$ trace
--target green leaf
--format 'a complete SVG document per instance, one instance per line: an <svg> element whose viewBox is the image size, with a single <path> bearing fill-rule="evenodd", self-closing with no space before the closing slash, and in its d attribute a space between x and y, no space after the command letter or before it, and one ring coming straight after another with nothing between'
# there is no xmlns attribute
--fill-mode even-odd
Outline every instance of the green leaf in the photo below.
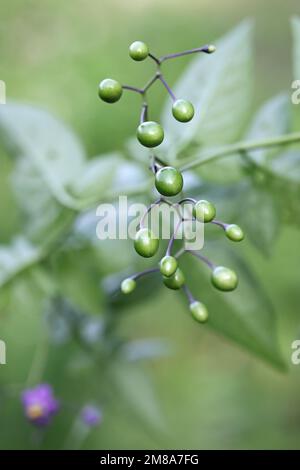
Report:
<svg viewBox="0 0 300 470"><path fill-rule="evenodd" d="M219 244L213 243L207 244L204 252L215 264L228 266L237 272L239 279L239 285L235 291L222 293L213 288L210 282L210 273L207 267L196 259L188 260L183 259L183 263L188 263L186 269L189 269L189 279L188 283L195 297L201 300L208 306L210 315L209 326L234 342L278 368L283 369L284 365L278 346L276 327L276 318L274 310L260 283L246 262L227 247L222 249Z"/></svg>
<svg viewBox="0 0 300 470"><path fill-rule="evenodd" d="M0 108L0 138L2 143L8 151L19 158L26 158L35 169L38 175L51 193L54 199L62 205L71 208L77 208L76 200L68 193L68 186L82 175L85 161L85 154L80 143L70 129L44 110L21 104L8 104Z"/></svg>
<svg viewBox="0 0 300 470"><path fill-rule="evenodd" d="M10 245L0 245L0 287L6 284L9 280L13 278L28 267L29 267L39 260L41 256L41 250L31 244L28 240L21 236L14 238Z"/></svg>
<svg viewBox="0 0 300 470"><path fill-rule="evenodd" d="M264 255L270 255L273 244L280 232L280 224L281 218L275 201L272 192L268 190L268 188L250 184L248 188L239 196L239 205L240 211L239 218L239 222L242 226L246 234L246 236L259 251Z"/></svg>
<svg viewBox="0 0 300 470"><path fill-rule="evenodd" d="M165 424L155 393L152 382L144 369L135 364L122 362L115 365L115 366L111 373L113 381L119 393L121 393L120 398L130 410L130 416L135 416L137 420L143 423L153 430L160 431L165 431Z"/></svg>
<svg viewBox="0 0 300 470"><path fill-rule="evenodd" d="M72 191L75 196L83 200L87 199L87 200L91 199L95 201L100 200L103 195L110 189L118 168L124 161L121 154L111 153L113 154L102 155L91 159L86 165L80 179L77 179L72 186Z"/></svg>
<svg viewBox="0 0 300 470"><path fill-rule="evenodd" d="M255 116L250 127L245 140L249 141L254 140L258 140L266 138L270 138L285 134L289 132L291 128L291 107L290 98L287 94L283 93L276 96L264 103ZM271 157L280 151L280 149L275 147L275 149L261 149L248 153L256 163L262 164L266 164L269 157Z"/></svg>
<svg viewBox="0 0 300 470"><path fill-rule="evenodd" d="M294 79L296 80L300 80L300 17L298 16L294 16L291 21L292 22L293 44L293 71Z"/></svg>
<svg viewBox="0 0 300 470"><path fill-rule="evenodd" d="M174 88L176 97L190 100L193 104L196 111L194 119L188 124L183 125L175 121L172 115L170 101L165 107L162 117L162 123L165 129L165 143L162 147L168 152L169 161L175 160L178 153L191 144L197 148L210 147L230 143L239 137L244 125L251 103L252 81L252 36L253 26L251 21L245 21L216 43L217 49L215 54L209 55L197 55Z"/></svg>

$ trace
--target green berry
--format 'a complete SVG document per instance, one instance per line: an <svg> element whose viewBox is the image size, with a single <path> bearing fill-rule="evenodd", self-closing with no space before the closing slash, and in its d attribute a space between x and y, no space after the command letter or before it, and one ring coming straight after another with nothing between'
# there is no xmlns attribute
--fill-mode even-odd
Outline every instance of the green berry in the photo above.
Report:
<svg viewBox="0 0 300 470"><path fill-rule="evenodd" d="M137 253L146 258L151 257L157 252L159 245L159 240L151 230L147 228L142 228L137 232L134 243L135 251L136 249Z"/></svg>
<svg viewBox="0 0 300 470"><path fill-rule="evenodd" d="M183 185L183 178L181 173L176 169L172 167L168 166L162 168L156 173L155 178L155 186L159 193L165 196L174 196L181 192Z"/></svg>
<svg viewBox="0 0 300 470"><path fill-rule="evenodd" d="M164 284L169 288L175 290L177 290L181 288L185 282L185 278L180 268L177 268L177 269L173 275L169 277L164 276L163 279Z"/></svg>
<svg viewBox="0 0 300 470"><path fill-rule="evenodd" d="M167 255L161 259L160 264L160 271L165 277L169 277L173 275L176 272L178 264L176 258L175 258L172 256Z"/></svg>
<svg viewBox="0 0 300 470"><path fill-rule="evenodd" d="M234 224L229 224L225 229L226 236L231 240L234 241L242 241L244 237L244 235L243 231L238 225Z"/></svg>
<svg viewBox="0 0 300 470"><path fill-rule="evenodd" d="M217 266L219 267L214 268L211 279L214 286L218 289L224 291L230 291L234 290L237 286L238 282L238 279L236 273L230 269L222 266Z"/></svg>
<svg viewBox="0 0 300 470"><path fill-rule="evenodd" d="M136 61L141 61L147 58L149 54L149 50L147 45L144 42L140 41L135 41L130 45L129 50L129 54L132 59Z"/></svg>
<svg viewBox="0 0 300 470"><path fill-rule="evenodd" d="M98 93L100 98L104 101L108 103L115 103L121 98L123 90L121 85L118 81L111 79L107 78L100 82L99 87Z"/></svg>
<svg viewBox="0 0 300 470"><path fill-rule="evenodd" d="M188 122L193 118L194 114L194 108L192 104L188 101L181 99L177 99L174 103L172 107L172 113L175 119L181 122Z"/></svg>
<svg viewBox="0 0 300 470"><path fill-rule="evenodd" d="M194 206L193 210L193 214L196 219L205 223L212 221L215 218L216 212L215 206L213 204L206 200L199 200Z"/></svg>
<svg viewBox="0 0 300 470"><path fill-rule="evenodd" d="M128 294L132 292L135 288L136 286L136 282L135 280L131 278L126 278L128 279L123 280L121 284L121 290L124 294Z"/></svg>
<svg viewBox="0 0 300 470"><path fill-rule="evenodd" d="M146 147L152 148L157 146L163 142L164 136L164 131L161 125L153 121L147 121L140 124L137 130L137 137L140 143Z"/></svg>
<svg viewBox="0 0 300 470"><path fill-rule="evenodd" d="M206 306L202 303L198 301L195 301L191 303L189 307L193 317L194 317L195 320L201 323L203 323L207 321L208 317L208 312Z"/></svg>

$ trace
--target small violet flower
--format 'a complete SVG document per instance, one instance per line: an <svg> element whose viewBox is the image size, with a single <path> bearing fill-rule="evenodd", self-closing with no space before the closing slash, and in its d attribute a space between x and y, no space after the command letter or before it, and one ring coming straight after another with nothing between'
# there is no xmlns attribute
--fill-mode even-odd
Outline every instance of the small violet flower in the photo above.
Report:
<svg viewBox="0 0 300 470"><path fill-rule="evenodd" d="M38 384L35 388L24 390L21 398L25 413L26 416L30 422L38 426L44 426L48 425L54 415L58 412L59 408L59 403L54 396L52 387L48 384Z"/></svg>
<svg viewBox="0 0 300 470"><path fill-rule="evenodd" d="M89 427L94 427L101 423L102 419L102 414L100 410L100 409L95 406L91 405L87 405L82 408L80 416L81 416L81 419L84 423L86 425Z"/></svg>

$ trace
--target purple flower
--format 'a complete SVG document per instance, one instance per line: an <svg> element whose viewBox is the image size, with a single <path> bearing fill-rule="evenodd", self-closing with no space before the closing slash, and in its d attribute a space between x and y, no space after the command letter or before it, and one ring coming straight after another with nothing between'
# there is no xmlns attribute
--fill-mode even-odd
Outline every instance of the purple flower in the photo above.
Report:
<svg viewBox="0 0 300 470"><path fill-rule="evenodd" d="M21 397L26 417L32 423L39 426L44 426L48 425L53 415L57 414L59 407L59 402L54 398L52 387L48 384L38 384L35 388L24 390Z"/></svg>
<svg viewBox="0 0 300 470"><path fill-rule="evenodd" d="M92 405L88 405L84 406L81 412L81 418L84 423L88 426L90 427L94 427L98 425L102 420L102 414L99 408L96 407Z"/></svg>

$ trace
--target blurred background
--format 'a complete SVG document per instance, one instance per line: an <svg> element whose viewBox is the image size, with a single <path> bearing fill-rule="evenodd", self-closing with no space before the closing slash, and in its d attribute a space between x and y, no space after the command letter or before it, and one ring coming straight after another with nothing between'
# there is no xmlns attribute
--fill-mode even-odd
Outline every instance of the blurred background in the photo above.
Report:
<svg viewBox="0 0 300 470"><path fill-rule="evenodd" d="M7 343L7 366L0 366L0 378L3 390L0 406L1 425L0 444L1 449L26 448L62 448L72 424L72 413L63 412L58 416L41 443L29 430L31 426L25 421L18 397L19 385L25 382L35 355L46 362L43 379L52 384L56 392L71 411L86 401L98 401L103 410L103 423L90 433L82 447L95 449L140 448L216 449L247 448L300 448L300 367L290 364L291 342L300 337L299 300L299 257L300 233L295 227L286 226L280 233L269 256L263 256L246 241L242 249L251 261L276 309L281 352L289 365L288 372L279 372L207 328L198 328L186 314L186 307L178 296L164 290L140 303L129 304L124 310L119 328L121 335L133 339L158 337L166 340L168 353L143 365L147 379L142 382L129 374L125 388L132 403L124 402L117 389L110 393L102 367L95 368L72 341L52 344L48 351L43 340L45 328L41 320L41 300L38 294L28 293L26 286L21 285L15 295L13 308L0 312L0 337ZM115 77L124 83L143 85L154 65L150 63L141 65L128 59L128 45L137 38L147 42L157 55L191 48L213 42L245 18L252 17L256 23L256 49L254 111L265 100L282 90L289 91L292 79L291 35L288 18L300 12L297 0L267 2L227 0L216 2L189 0L143 0L126 2L119 0L26 1L3 0L1 6L0 31L0 79L6 82L7 98L38 105L52 112L72 127L83 142L89 156L122 149L125 140L132 136L138 117L138 98L127 93L117 107L102 106L97 97L98 81L107 76ZM0 178L0 243L7 243L20 229L21 224L9 187L10 162L3 155ZM173 84L190 59L184 58L168 64L168 81ZM165 99L165 91L158 86L151 94L153 113L160 113ZM143 408L150 419L145 422L136 412L136 407ZM155 408L149 398L148 377L155 396ZM120 250L123 266L127 263L125 254Z"/></svg>

